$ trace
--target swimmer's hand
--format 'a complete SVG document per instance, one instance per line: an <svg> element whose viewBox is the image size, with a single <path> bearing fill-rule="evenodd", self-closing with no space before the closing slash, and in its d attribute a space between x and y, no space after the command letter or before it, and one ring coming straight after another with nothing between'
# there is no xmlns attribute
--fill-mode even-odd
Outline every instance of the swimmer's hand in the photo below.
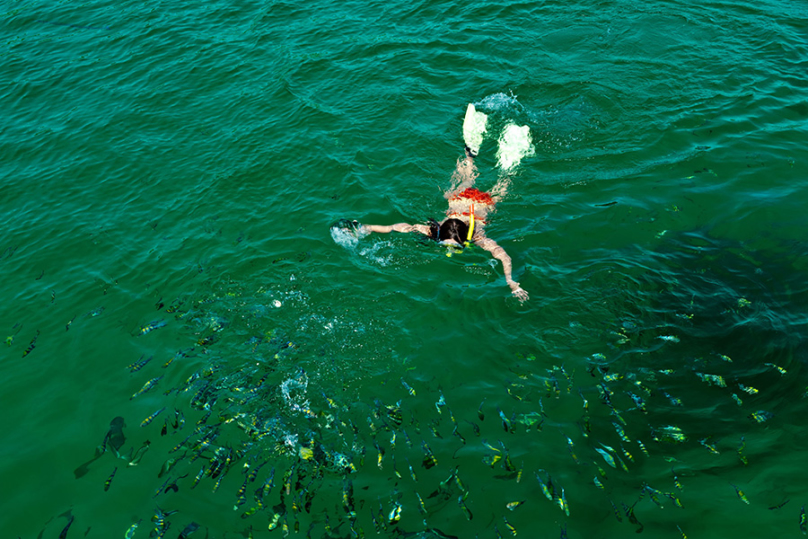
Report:
<svg viewBox="0 0 808 539"><path fill-rule="evenodd" d="M521 302L526 302L529 298L529 294L525 290L520 287L519 282L511 281L508 283L512 291L512 294Z"/></svg>

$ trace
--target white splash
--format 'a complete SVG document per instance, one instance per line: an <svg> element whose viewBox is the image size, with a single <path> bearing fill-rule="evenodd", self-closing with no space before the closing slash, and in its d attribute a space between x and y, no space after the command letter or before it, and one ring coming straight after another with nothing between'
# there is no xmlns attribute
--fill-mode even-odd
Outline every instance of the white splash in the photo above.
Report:
<svg viewBox="0 0 808 539"><path fill-rule="evenodd" d="M370 233L355 229L345 228L341 228L337 226L332 226L330 232L332 237L337 244L367 260L380 266L387 266L391 264L393 259L391 254L384 255L380 254L385 250L393 250L394 246L390 241L377 241L360 247L359 243L361 239L369 235Z"/></svg>
<svg viewBox="0 0 808 539"><path fill-rule="evenodd" d="M518 165L524 157L533 155L535 150L532 144L532 139L528 125L518 126L510 122L503 131L499 139L499 143L497 153L498 164L501 169L506 172Z"/></svg>
<svg viewBox="0 0 808 539"><path fill-rule="evenodd" d="M482 99L478 104L482 108L494 111L513 106L518 106L517 96L510 94L510 95L503 93L496 93Z"/></svg>
<svg viewBox="0 0 808 539"><path fill-rule="evenodd" d="M332 226L330 232L332 237L337 244L347 249L351 250L355 249L360 239L368 235L368 233L359 230L347 228L341 228L337 226Z"/></svg>
<svg viewBox="0 0 808 539"><path fill-rule="evenodd" d="M313 415L309 408L309 401L305 398L308 382L308 378L304 371L297 378L290 378L281 383L281 392L290 409L308 416Z"/></svg>
<svg viewBox="0 0 808 539"><path fill-rule="evenodd" d="M392 250L394 247L390 241L381 241L368 246L358 251L358 254L368 260L380 266L387 266L391 264L393 260L392 254L383 255L378 253L384 250Z"/></svg>

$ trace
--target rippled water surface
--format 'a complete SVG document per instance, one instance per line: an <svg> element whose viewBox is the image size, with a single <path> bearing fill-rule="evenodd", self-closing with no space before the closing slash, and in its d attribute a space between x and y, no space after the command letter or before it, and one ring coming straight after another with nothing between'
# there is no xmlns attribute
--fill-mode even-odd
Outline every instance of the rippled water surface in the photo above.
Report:
<svg viewBox="0 0 808 539"><path fill-rule="evenodd" d="M0 133L1 368L0 483L6 486L0 528L3 537L427 537L688 537L796 536L805 525L806 306L806 121L808 117L808 19L800 2L296 2L212 2L198 4L13 1L2 5L0 79L5 123ZM514 276L531 296L524 304L511 297L499 264L479 248L447 258L445 249L406 233L357 237L330 227L341 218L376 224L419 223L444 215L453 170L463 154L463 119L468 102L490 118L476 165L483 191L504 180L511 186L485 229L513 258ZM510 123L530 128L531 153L506 174L497 165L498 139Z"/></svg>

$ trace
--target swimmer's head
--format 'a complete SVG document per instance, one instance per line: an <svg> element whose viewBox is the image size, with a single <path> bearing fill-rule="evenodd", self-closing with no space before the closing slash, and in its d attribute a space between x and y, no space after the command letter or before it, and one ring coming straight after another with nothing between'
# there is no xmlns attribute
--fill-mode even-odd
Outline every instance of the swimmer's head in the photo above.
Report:
<svg viewBox="0 0 808 539"><path fill-rule="evenodd" d="M445 221L441 224L433 220L430 221L430 238L434 239L439 242L457 246L458 247L463 247L465 241L467 240L469 228L467 224L460 220L452 218Z"/></svg>

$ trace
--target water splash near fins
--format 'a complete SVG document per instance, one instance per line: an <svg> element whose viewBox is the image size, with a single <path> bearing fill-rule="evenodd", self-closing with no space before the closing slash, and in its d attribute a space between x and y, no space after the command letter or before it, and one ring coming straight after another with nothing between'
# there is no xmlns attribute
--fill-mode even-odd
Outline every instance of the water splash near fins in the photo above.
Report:
<svg viewBox="0 0 808 539"><path fill-rule="evenodd" d="M528 125L518 126L510 122L504 129L499 139L498 144L497 157L498 165L504 172L508 172L519 164L524 157L533 155L535 150L532 144L532 139Z"/></svg>

